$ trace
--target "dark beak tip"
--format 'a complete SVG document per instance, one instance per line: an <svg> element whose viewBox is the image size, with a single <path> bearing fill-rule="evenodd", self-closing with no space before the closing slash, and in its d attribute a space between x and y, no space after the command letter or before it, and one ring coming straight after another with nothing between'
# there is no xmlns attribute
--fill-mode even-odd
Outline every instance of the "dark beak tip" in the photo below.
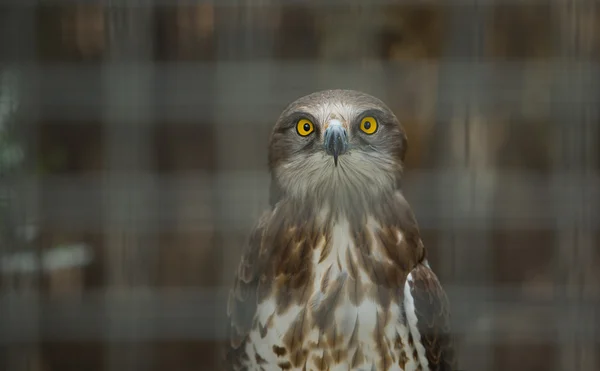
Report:
<svg viewBox="0 0 600 371"><path fill-rule="evenodd" d="M337 168L338 165L338 159L339 155L343 154L348 150L347 134L344 128L338 127L331 127L326 130L325 137L325 148L328 154L332 155L334 158L334 163Z"/></svg>

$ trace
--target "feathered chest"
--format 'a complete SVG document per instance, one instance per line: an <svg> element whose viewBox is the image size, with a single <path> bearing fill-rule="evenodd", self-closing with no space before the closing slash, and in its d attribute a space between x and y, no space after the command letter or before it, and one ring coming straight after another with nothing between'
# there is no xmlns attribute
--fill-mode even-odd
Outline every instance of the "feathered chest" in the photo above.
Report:
<svg viewBox="0 0 600 371"><path fill-rule="evenodd" d="M248 337L242 347L245 355L242 369L254 370L287 369L310 370L409 370L426 369L424 350L416 327L411 328L410 318L415 314L406 279L417 258L417 247L407 240L405 232L397 226L384 226L371 216L358 225L342 217L329 225L318 219L301 227L295 226L285 232L267 234L264 243L273 245L268 263L262 273L258 284L256 309Z"/></svg>

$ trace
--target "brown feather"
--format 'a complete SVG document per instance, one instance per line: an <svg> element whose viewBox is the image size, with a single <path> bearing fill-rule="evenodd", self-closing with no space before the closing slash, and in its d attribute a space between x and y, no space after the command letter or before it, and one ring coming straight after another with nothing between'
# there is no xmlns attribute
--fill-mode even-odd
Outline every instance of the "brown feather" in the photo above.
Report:
<svg viewBox="0 0 600 371"><path fill-rule="evenodd" d="M374 331L374 337L377 348L380 355L380 362L379 366L381 370L387 370L391 363L391 359L389 354L388 349L384 341L384 332L383 328L387 322L387 319L383 318L381 312L378 312L376 316L376 327Z"/></svg>
<svg viewBox="0 0 600 371"><path fill-rule="evenodd" d="M454 370L456 366L455 357L452 346L451 332L449 326L449 305L447 297L433 271L424 265L419 264L411 273L413 279L411 285L411 293L413 297L421 340L426 350L426 354L430 367L431 371L450 371Z"/></svg>
<svg viewBox="0 0 600 371"><path fill-rule="evenodd" d="M306 318L306 308L303 308L290 327L290 328L283 338L284 343L292 355L292 361L295 367L299 367L306 358L307 352L303 349L301 347L303 339L308 335L309 327Z"/></svg>
<svg viewBox="0 0 600 371"><path fill-rule="evenodd" d="M314 307L312 315L316 326L323 331L325 331L327 326L335 326L335 322L332 317L336 307L336 303L340 296L345 283L346 283L348 275L346 273L342 273L338 278L333 281L327 293L323 295L323 299Z"/></svg>

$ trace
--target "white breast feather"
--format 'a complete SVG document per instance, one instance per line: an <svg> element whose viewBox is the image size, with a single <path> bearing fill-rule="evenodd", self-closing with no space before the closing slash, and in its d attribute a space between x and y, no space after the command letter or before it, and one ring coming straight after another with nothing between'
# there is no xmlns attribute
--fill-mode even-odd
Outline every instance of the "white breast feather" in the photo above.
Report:
<svg viewBox="0 0 600 371"><path fill-rule="evenodd" d="M409 273L405 284L404 291L404 303L406 314L407 319L413 338L414 342L416 346L419 359L424 368L427 369L428 365L428 361L426 357L426 352L421 342L421 338L420 333L417 327L417 322L418 322L415 311L414 300L411 293L409 282L413 282L413 278L411 273Z"/></svg>
<svg viewBox="0 0 600 371"><path fill-rule="evenodd" d="M261 338L258 328L250 332L250 341L246 346L250 370L272 370L277 371L281 369L278 365L283 359L276 356L272 349L274 345L282 346L281 339L303 308L294 305L284 315L277 315L275 300L270 298L258 306L256 315L263 326L272 315L272 329L265 338ZM357 316L359 321L358 336L365 359L359 369L370 370L373 362L377 362L380 356L373 337L376 326L378 305L367 297L357 306L351 303L345 292L339 299L334 315L337 334L342 335L346 346L348 344L354 330ZM314 278L309 303L316 303L324 297L319 288L325 274L329 274L329 282L335 281L341 273L348 273L346 254L351 254L355 262L359 261L347 219L342 219L332 227L331 249L329 255L319 264L320 255L324 242L314 250L313 256ZM408 360L403 370L398 365L399 354L395 355L395 361L388 370L402 371L416 371L418 365L412 358L413 350L409 348L409 331L411 331L422 368L427 369L428 362L425 356L425 350L420 341L420 336L416 326L417 320L414 309L414 304L408 281L405 283L403 308L393 302L390 306L390 317L399 319L385 328L384 332L389 344L394 344L397 333L402 340ZM335 371L349 370L354 351L349 349L346 363L334 365L330 370ZM305 347L319 342L320 332L315 327L304 341ZM370 233L374 233L380 227L373 218L368 217L368 226ZM379 259L388 259L382 252L381 246L373 246L373 255ZM364 269L359 269L359 277L363 283L371 281ZM259 366L255 359L254 346L266 363ZM317 355L313 350L308 357L308 365L311 365L312 355L323 356L320 350ZM404 308L408 324L403 323L401 312ZM324 210L319 215L323 218L328 212ZM404 236L398 232L398 243Z"/></svg>

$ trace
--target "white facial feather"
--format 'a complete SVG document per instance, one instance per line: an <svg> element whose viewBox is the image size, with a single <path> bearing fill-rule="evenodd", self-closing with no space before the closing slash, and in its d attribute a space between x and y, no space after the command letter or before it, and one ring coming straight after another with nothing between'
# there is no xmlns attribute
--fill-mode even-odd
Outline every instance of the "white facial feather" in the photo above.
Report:
<svg viewBox="0 0 600 371"><path fill-rule="evenodd" d="M396 163L387 155L377 152L367 152L350 149L349 152L339 157L338 167L335 167L332 156L327 155L324 151L307 155L299 154L286 163L275 169L275 175L283 188L287 190L293 198L302 198L319 193L336 193L342 195L349 192L356 194L391 192L395 186Z"/></svg>

